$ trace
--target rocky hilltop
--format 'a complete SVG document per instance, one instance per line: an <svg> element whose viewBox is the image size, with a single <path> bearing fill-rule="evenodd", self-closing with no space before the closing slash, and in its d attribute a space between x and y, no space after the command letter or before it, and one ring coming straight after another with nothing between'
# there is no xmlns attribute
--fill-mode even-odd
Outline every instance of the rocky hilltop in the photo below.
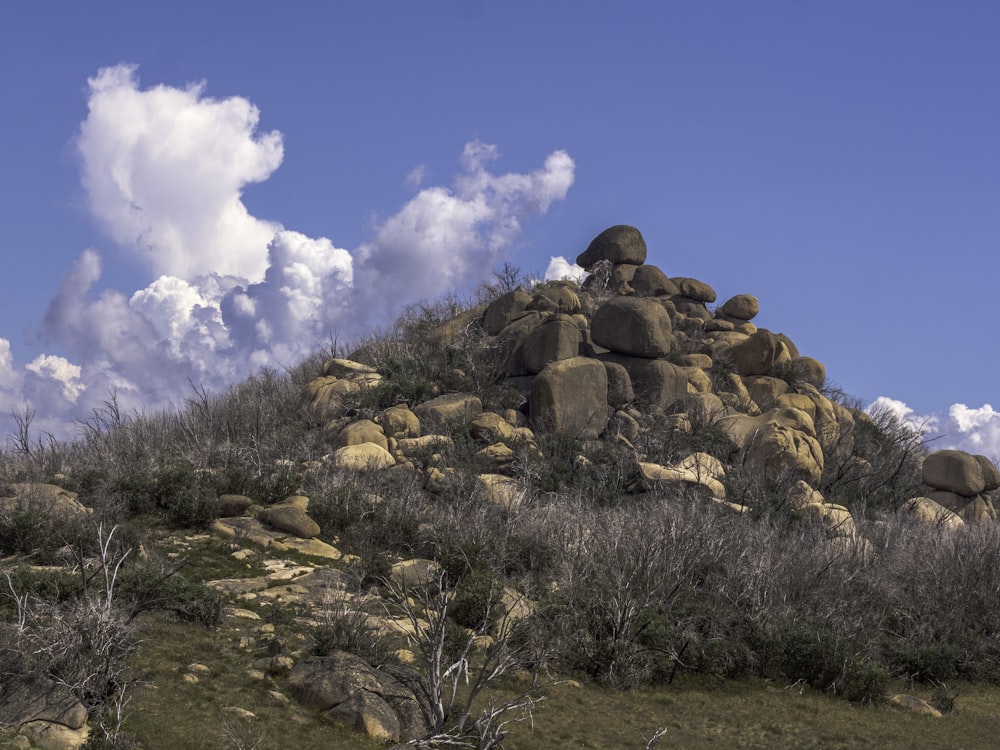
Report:
<svg viewBox="0 0 1000 750"><path fill-rule="evenodd" d="M870 429L871 416L825 394L826 369L818 359L802 355L790 337L755 326L759 300L751 294L739 294L709 310L717 295L711 285L693 278L668 278L658 267L646 264L647 248L639 229L619 224L600 233L575 261L589 273L581 286L571 281L551 282L529 292L521 286L443 325L440 334L453 343L476 327L490 338L482 347L496 360L496 380L524 395L519 408L486 412L475 393L451 393L417 404L398 404L370 420L353 421L343 416L343 397L382 382L378 369L338 358L326 361L323 375L310 382L303 394L310 409L323 420L337 450L330 460L348 469L397 467L424 471L432 489L442 469L413 460L428 447L450 439L433 433L443 424L467 426L483 446L481 457L498 474L510 474L511 440L520 440L536 449L533 432L568 434L581 439L612 439L635 455L633 489L670 481L699 486L708 498L743 513L749 506L728 502L722 481L728 464L740 465L768 488L788 488L790 504L823 520L837 536L855 536L846 507L826 502L818 491L829 463L836 463L837 484L860 483L873 472L863 446L856 450L855 432ZM938 452L922 465L926 494L898 500L919 517L952 526L997 520L991 493L1000 487L1000 474L988 458L951 450ZM668 467L649 462L639 448L645 421L664 421L678 434L715 425L731 443L731 451L718 457L695 451Z"/></svg>
<svg viewBox="0 0 1000 750"><path fill-rule="evenodd" d="M240 667L272 697L378 742L494 748L535 703L544 680L588 679L614 688L671 684L684 673L784 679L874 705L889 697L890 680L998 679L1000 562L995 503L1000 473L987 457L951 450L927 453L918 436L884 414L870 414L827 382L825 366L784 335L756 326L759 299L743 293L717 304L715 290L702 280L668 276L648 260L640 230L620 224L601 232L576 259L587 279L520 286L507 277L475 305L427 307L353 350L305 363L287 379L263 375L214 400L201 393L177 419L98 412L78 445L29 448L8 462L0 494L0 546L11 597L0 611L0 727L16 748L131 747L120 707L136 686L127 666L144 652L133 624L153 615L216 629L237 646ZM221 578L216 566L186 582L172 558L216 545L230 559L234 574ZM122 523L134 529L146 521L172 529L165 539L111 543ZM966 582L969 596L949 597L923 575L930 569L936 578ZM187 690L211 670L195 663L181 674ZM937 712L912 696L896 695L897 704ZM166 686L178 670L152 678ZM506 679L500 700L489 689Z"/></svg>

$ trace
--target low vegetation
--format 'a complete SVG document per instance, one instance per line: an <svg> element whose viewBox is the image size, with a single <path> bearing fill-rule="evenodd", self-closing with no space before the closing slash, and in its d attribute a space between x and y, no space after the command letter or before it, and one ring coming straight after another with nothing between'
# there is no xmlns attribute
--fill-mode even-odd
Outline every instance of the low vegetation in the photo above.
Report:
<svg viewBox="0 0 1000 750"><path fill-rule="evenodd" d="M738 514L671 486L632 493L634 452L664 464L699 450L725 460L732 452L730 440L707 420L680 434L663 420L649 419L635 444L538 434L537 449L511 438L512 474L524 496L518 507L487 503L476 480L478 446L462 425L425 463L455 469L432 496L419 472L352 473L320 461L330 448L323 425L303 411L299 393L332 353L379 368L381 384L346 397L345 413L368 418L397 403L414 403L455 389L478 394L489 410L518 409L524 396L496 377L498 355L493 340L467 325L442 338L440 328L477 306L452 300L411 310L393 328L345 352L333 348L287 372L263 371L220 395L194 390L184 410L160 414L121 413L114 398L80 425L80 439L64 444L30 435L30 418L0 457L0 482L43 482L76 493L89 515L71 518L29 507L0 510L0 678L40 672L70 689L91 713L90 748L221 747L360 747L364 741L283 700L281 680L246 678L248 655L233 644L251 636L224 614L224 605L249 608L285 642L282 653L321 654L347 650L375 664L392 664L403 647L417 654L421 707L439 747L653 747L662 734L664 746L829 747L894 746L891 734L911 732L910 716L876 706L901 685L994 725L986 697L1000 676L1000 526L981 523L958 534L914 522L894 511L920 489L921 438L884 412L860 423L852 454L864 454L867 469L831 444L819 491L850 510L865 545L824 545L822 528L791 512L785 499L790 482L763 485L734 467L726 479L729 498L755 510ZM222 595L207 581L253 576L271 550L233 558L239 539L227 543L204 534L225 495L246 495L264 507L292 495L307 495L322 538L351 557L334 564L351 583L342 599L324 611ZM434 560L442 572L435 588L408 592L391 583L392 564L411 557ZM372 635L364 623L387 608L414 626L410 640ZM968 727L920 727L922 747L953 746ZM510 628L503 592L517 592L532 608ZM217 679L201 683L180 679L191 662L204 662ZM489 294L513 288L516 276L508 269ZM222 710L236 704L258 716L252 721ZM830 390L828 397L852 409L859 405Z"/></svg>

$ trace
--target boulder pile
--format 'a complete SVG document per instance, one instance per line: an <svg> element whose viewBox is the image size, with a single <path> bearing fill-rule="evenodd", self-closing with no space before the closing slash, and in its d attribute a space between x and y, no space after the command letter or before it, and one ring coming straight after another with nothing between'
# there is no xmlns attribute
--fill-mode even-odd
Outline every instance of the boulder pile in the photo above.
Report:
<svg viewBox="0 0 1000 750"><path fill-rule="evenodd" d="M632 449L651 419L684 433L695 425L716 427L732 444L731 453L710 467L697 450L668 467L649 461L636 450L631 487L638 493L658 483L685 485L725 505L725 463L749 469L764 487L785 491L798 482L814 493L833 454L856 473L867 472L867 461L854 454L855 430L869 415L830 399L823 391L827 373L821 361L802 355L788 336L756 326L760 303L752 294L738 294L709 309L718 296L709 284L690 277L671 277L648 263L646 242L637 228L619 224L599 233L575 261L589 273L582 284L567 280L548 282L529 291L519 286L439 330L442 342L473 325L488 337L497 363L496 380L522 393L521 409L486 413L477 394L448 392L423 403L399 404L370 419L351 419L341 407L344 397L378 385L383 376L374 368L350 360L328 359L322 375L305 387L302 401L315 418L325 421L334 452L324 459L339 468L356 471L405 470L425 472L427 490L438 492L451 474L436 462L455 427L466 428L483 446L478 457L484 470L479 483L491 500L508 508L519 501L518 490L503 476L511 474L515 443L537 450L536 433L556 432L587 440L611 436ZM1000 474L987 458L940 450L924 463L925 497L910 499L905 508L922 518L947 519L949 524L995 520L996 512L989 493L1000 487ZM854 527L846 508L828 506L821 497L798 503L803 514L816 518L838 538Z"/></svg>

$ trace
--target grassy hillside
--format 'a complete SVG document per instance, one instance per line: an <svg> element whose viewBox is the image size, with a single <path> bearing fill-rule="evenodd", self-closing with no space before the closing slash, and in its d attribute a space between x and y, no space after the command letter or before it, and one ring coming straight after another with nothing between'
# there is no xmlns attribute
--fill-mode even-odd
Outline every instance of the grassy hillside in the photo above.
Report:
<svg viewBox="0 0 1000 750"><path fill-rule="evenodd" d="M112 398L82 424L80 439L66 445L32 435L29 423L0 455L0 481L17 501L1 508L0 672L6 681L32 671L68 686L90 713L90 748L380 747L290 698L284 668L269 672L260 659L352 652L380 667L413 657L422 685L436 677L420 656L420 638L371 625L411 615L440 625L442 658L461 659L474 681L490 658L508 659L476 698L474 712L511 702L493 739L508 748L641 747L662 727L661 747L981 747L997 726L993 709L1000 670L1000 537L996 524L967 525L959 534L897 512L903 501L920 493L920 439L885 413L862 420L856 401L829 387L823 397L858 415L858 429L849 455L832 446L817 491L848 510L858 533L851 544L831 539L828 526L791 506L792 481L765 481L739 460L731 440L709 419L692 419L683 431L670 411L640 413L631 440L611 427L595 440L539 430L502 436L504 472L517 492L517 502L499 504L482 482L485 443L464 421L441 428L443 438L401 467L380 471L347 471L328 460L342 427L450 392L471 394L514 427L525 406L524 388L496 374L502 351L477 323L485 303L513 287L509 273L471 303L448 300L411 310L392 328L346 351L325 351L287 372L265 371L218 395L195 389L183 410L160 414L123 413ZM231 494L248 497L259 514L291 496L306 496L321 539L344 554L335 560L254 545L248 536L224 539L207 532ZM698 451L725 462L725 506L697 488L664 482L636 483L637 460L670 465ZM341 396L333 413L312 409L302 395L333 356L369 366L382 377ZM274 561L336 572L340 599L321 602L273 579ZM75 493L86 515L22 500L24 483L44 483ZM437 562L439 591L399 585L393 565L415 558ZM886 704L897 692L918 693L949 713L934 720ZM733 373L720 361L705 376L727 384ZM799 374L787 367L781 374L794 390ZM471 748L491 746L467 733Z"/></svg>

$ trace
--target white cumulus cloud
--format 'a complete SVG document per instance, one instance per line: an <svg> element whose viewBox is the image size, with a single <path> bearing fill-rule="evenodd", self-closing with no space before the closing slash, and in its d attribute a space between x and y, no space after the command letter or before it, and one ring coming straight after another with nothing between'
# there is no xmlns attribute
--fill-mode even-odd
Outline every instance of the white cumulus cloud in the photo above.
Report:
<svg viewBox="0 0 1000 750"><path fill-rule="evenodd" d="M123 407L151 409L182 404L193 384L219 390L264 365L291 365L334 337L343 343L393 319L408 304L471 286L485 278L514 252L524 219L545 213L554 201L564 198L574 179L574 161L563 151L552 152L540 167L527 173L494 173L487 167L500 156L496 147L476 141L466 145L461 156L462 169L450 186L424 186L412 199L374 228L372 239L350 252L325 237L314 238L248 214L241 197L245 185L267 179L283 160L280 133L258 133L259 111L241 96L218 100L205 95L205 85L140 87L135 65L105 68L89 81L88 113L77 140L88 207L101 227L122 247L146 261L151 276L147 287L131 292L101 288L102 258L97 249L87 248L65 276L47 311L42 331L71 358L48 354L19 367L0 338L0 404L27 402L55 411L45 424L67 423L101 405L112 390ZM427 176L423 164L408 177L417 188Z"/></svg>
<svg viewBox="0 0 1000 750"><path fill-rule="evenodd" d="M242 96L218 100L204 96L204 82L178 88L163 85L141 90L135 65L120 65L102 69L89 81L89 113L80 130L77 143L88 204L93 215L116 242L141 256L156 273L184 278L211 273L240 276L258 282L266 271L266 246L280 225L250 216L240 197L245 185L266 180L283 160L282 138L278 132L256 133L260 111Z"/></svg>
<svg viewBox="0 0 1000 750"><path fill-rule="evenodd" d="M38 356L26 366L27 370L43 378L49 378L60 385L63 396L70 402L75 402L83 391L85 387L80 379L82 369L60 356L43 354Z"/></svg>
<svg viewBox="0 0 1000 750"><path fill-rule="evenodd" d="M586 278L587 273L582 267L570 262L562 256L552 256L544 275L544 281L568 279L581 283Z"/></svg>
<svg viewBox="0 0 1000 750"><path fill-rule="evenodd" d="M574 161L564 150L549 154L541 168L527 174L512 173L497 175L488 171L486 165L499 156L496 147L475 141L466 145L462 157L464 172L456 178L454 188L432 187L423 189L398 212L379 226L372 241L361 246L354 252L356 288L370 312L385 313L388 305L435 297L448 290L461 287L488 274L497 263L509 255L521 232L521 220L546 212L553 201L564 198L574 180Z"/></svg>
<svg viewBox="0 0 1000 750"><path fill-rule="evenodd" d="M953 404L946 415L919 415L903 401L881 396L865 409L870 413L879 410L887 410L904 423L922 434L932 450L953 449L984 455L995 461L1000 457L1000 414L989 403L974 409L962 403Z"/></svg>

